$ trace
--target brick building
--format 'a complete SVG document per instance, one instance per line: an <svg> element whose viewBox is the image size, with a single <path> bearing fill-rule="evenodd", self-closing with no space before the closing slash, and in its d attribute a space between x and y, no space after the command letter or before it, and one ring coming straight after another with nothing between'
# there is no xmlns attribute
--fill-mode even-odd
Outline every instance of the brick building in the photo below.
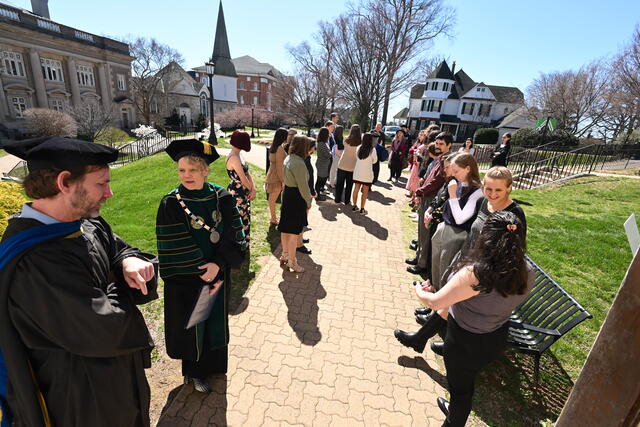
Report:
<svg viewBox="0 0 640 427"><path fill-rule="evenodd" d="M273 66L267 63L262 63L250 56L246 55L232 60L238 76L237 97L238 106L249 106L254 105L258 109L277 112L281 111L281 92L280 94L282 74Z"/></svg>

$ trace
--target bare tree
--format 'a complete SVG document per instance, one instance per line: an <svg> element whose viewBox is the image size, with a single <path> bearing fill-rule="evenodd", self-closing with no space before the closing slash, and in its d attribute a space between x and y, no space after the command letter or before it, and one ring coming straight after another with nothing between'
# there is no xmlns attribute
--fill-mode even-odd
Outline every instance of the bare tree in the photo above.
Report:
<svg viewBox="0 0 640 427"><path fill-rule="evenodd" d="M71 109L70 114L76 122L78 127L78 135L83 136L93 141L101 135L108 126L113 122L114 116L113 108L107 109L95 102L87 102Z"/></svg>
<svg viewBox="0 0 640 427"><path fill-rule="evenodd" d="M640 26L637 26L630 42L625 47L615 61L615 67L618 71L618 75L623 88L632 95L636 99L640 98Z"/></svg>
<svg viewBox="0 0 640 427"><path fill-rule="evenodd" d="M322 91L321 86L318 81L318 76L303 67L299 67L299 69L291 76L284 77L281 84L281 92L283 109L306 127L308 131L320 121L327 106L326 102L327 97Z"/></svg>
<svg viewBox="0 0 640 427"><path fill-rule="evenodd" d="M569 132L579 137L587 134L599 125L610 102L606 95L609 78L607 69L601 61L595 61L582 67L576 71L571 70L561 72L543 73L528 87L528 105L530 109L538 109L545 117L552 117L558 119L558 128Z"/></svg>
<svg viewBox="0 0 640 427"><path fill-rule="evenodd" d="M27 125L31 133L35 136L49 136L76 137L78 128L75 121L69 114L51 109L41 108L32 108L26 110L24 114Z"/></svg>
<svg viewBox="0 0 640 427"><path fill-rule="evenodd" d="M367 31L372 34L368 39L369 53L379 56L383 67L382 98L383 104L382 121L386 123L390 99L410 86L415 73L416 59L421 57L431 42L440 35L448 35L455 21L455 10L445 5L443 0L362 0L356 5L351 5L352 13L368 22Z"/></svg>
<svg viewBox="0 0 640 427"><path fill-rule="evenodd" d="M151 105L153 98L161 92L167 76L173 72L172 67L168 66L172 63L176 63L182 65L184 61L182 55L171 47L160 43L153 38L150 39L139 37L134 40L129 42L131 54L135 59L132 63L132 75L131 87L133 94L136 108L146 123L149 124L151 115Z"/></svg>

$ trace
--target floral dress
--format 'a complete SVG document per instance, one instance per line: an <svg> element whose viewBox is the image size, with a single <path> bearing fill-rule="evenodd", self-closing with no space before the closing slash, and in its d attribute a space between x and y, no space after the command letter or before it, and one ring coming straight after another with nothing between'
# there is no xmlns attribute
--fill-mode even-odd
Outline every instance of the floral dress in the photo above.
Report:
<svg viewBox="0 0 640 427"><path fill-rule="evenodd" d="M235 198L237 207L239 211L243 224L244 233L247 241L249 240L250 232L250 214L251 210L250 201L248 200L249 190L244 187L237 172L233 169L227 171L230 181L228 188L229 193ZM242 163L243 170L246 176L249 172L248 166L246 163Z"/></svg>

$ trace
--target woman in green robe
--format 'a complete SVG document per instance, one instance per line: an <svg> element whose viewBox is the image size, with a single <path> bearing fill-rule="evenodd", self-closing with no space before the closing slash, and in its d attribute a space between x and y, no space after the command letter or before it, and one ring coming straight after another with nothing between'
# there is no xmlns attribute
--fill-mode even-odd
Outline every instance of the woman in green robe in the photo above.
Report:
<svg viewBox="0 0 640 427"><path fill-rule="evenodd" d="M160 275L164 281L165 325L165 336L167 352L171 358L182 360L182 371L186 383L193 382L195 389L201 392L211 392L206 380L209 375L225 374L227 370L227 346L229 341L228 318L228 305L230 293L230 268L239 266L243 261L246 248L242 222L233 196L222 187L208 182L209 164L219 157L215 150L209 143L194 140L176 140L171 143L166 151L177 162L178 174L181 184L162 199L157 213L156 230L160 267ZM192 312L205 285L211 294L217 294L209 317L187 328Z"/></svg>

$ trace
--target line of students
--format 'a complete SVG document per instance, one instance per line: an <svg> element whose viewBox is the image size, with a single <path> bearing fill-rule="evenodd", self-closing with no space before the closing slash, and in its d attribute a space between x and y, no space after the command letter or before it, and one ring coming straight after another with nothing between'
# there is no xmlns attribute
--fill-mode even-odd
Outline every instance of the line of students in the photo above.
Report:
<svg viewBox="0 0 640 427"><path fill-rule="evenodd" d="M439 332L445 336L444 343L432 342L431 350L444 357L451 398L451 403L439 397L436 403L447 417L443 426L463 426L471 409L475 378L478 372L500 354L506 345L507 324L511 311L529 294L535 279L527 267L524 255L526 247L526 220L523 210L509 197L513 177L506 167L493 167L486 174L481 185L476 161L469 152L449 153L452 137L442 132L435 138L436 156L424 182L416 192L421 199L419 239L413 246L425 262L419 264L417 259L407 259L408 263L418 265L409 271L423 273L429 279L414 283L417 297L426 306L415 309L416 321L423 325L415 334L396 329L394 334L401 344L421 353L429 339Z"/></svg>

